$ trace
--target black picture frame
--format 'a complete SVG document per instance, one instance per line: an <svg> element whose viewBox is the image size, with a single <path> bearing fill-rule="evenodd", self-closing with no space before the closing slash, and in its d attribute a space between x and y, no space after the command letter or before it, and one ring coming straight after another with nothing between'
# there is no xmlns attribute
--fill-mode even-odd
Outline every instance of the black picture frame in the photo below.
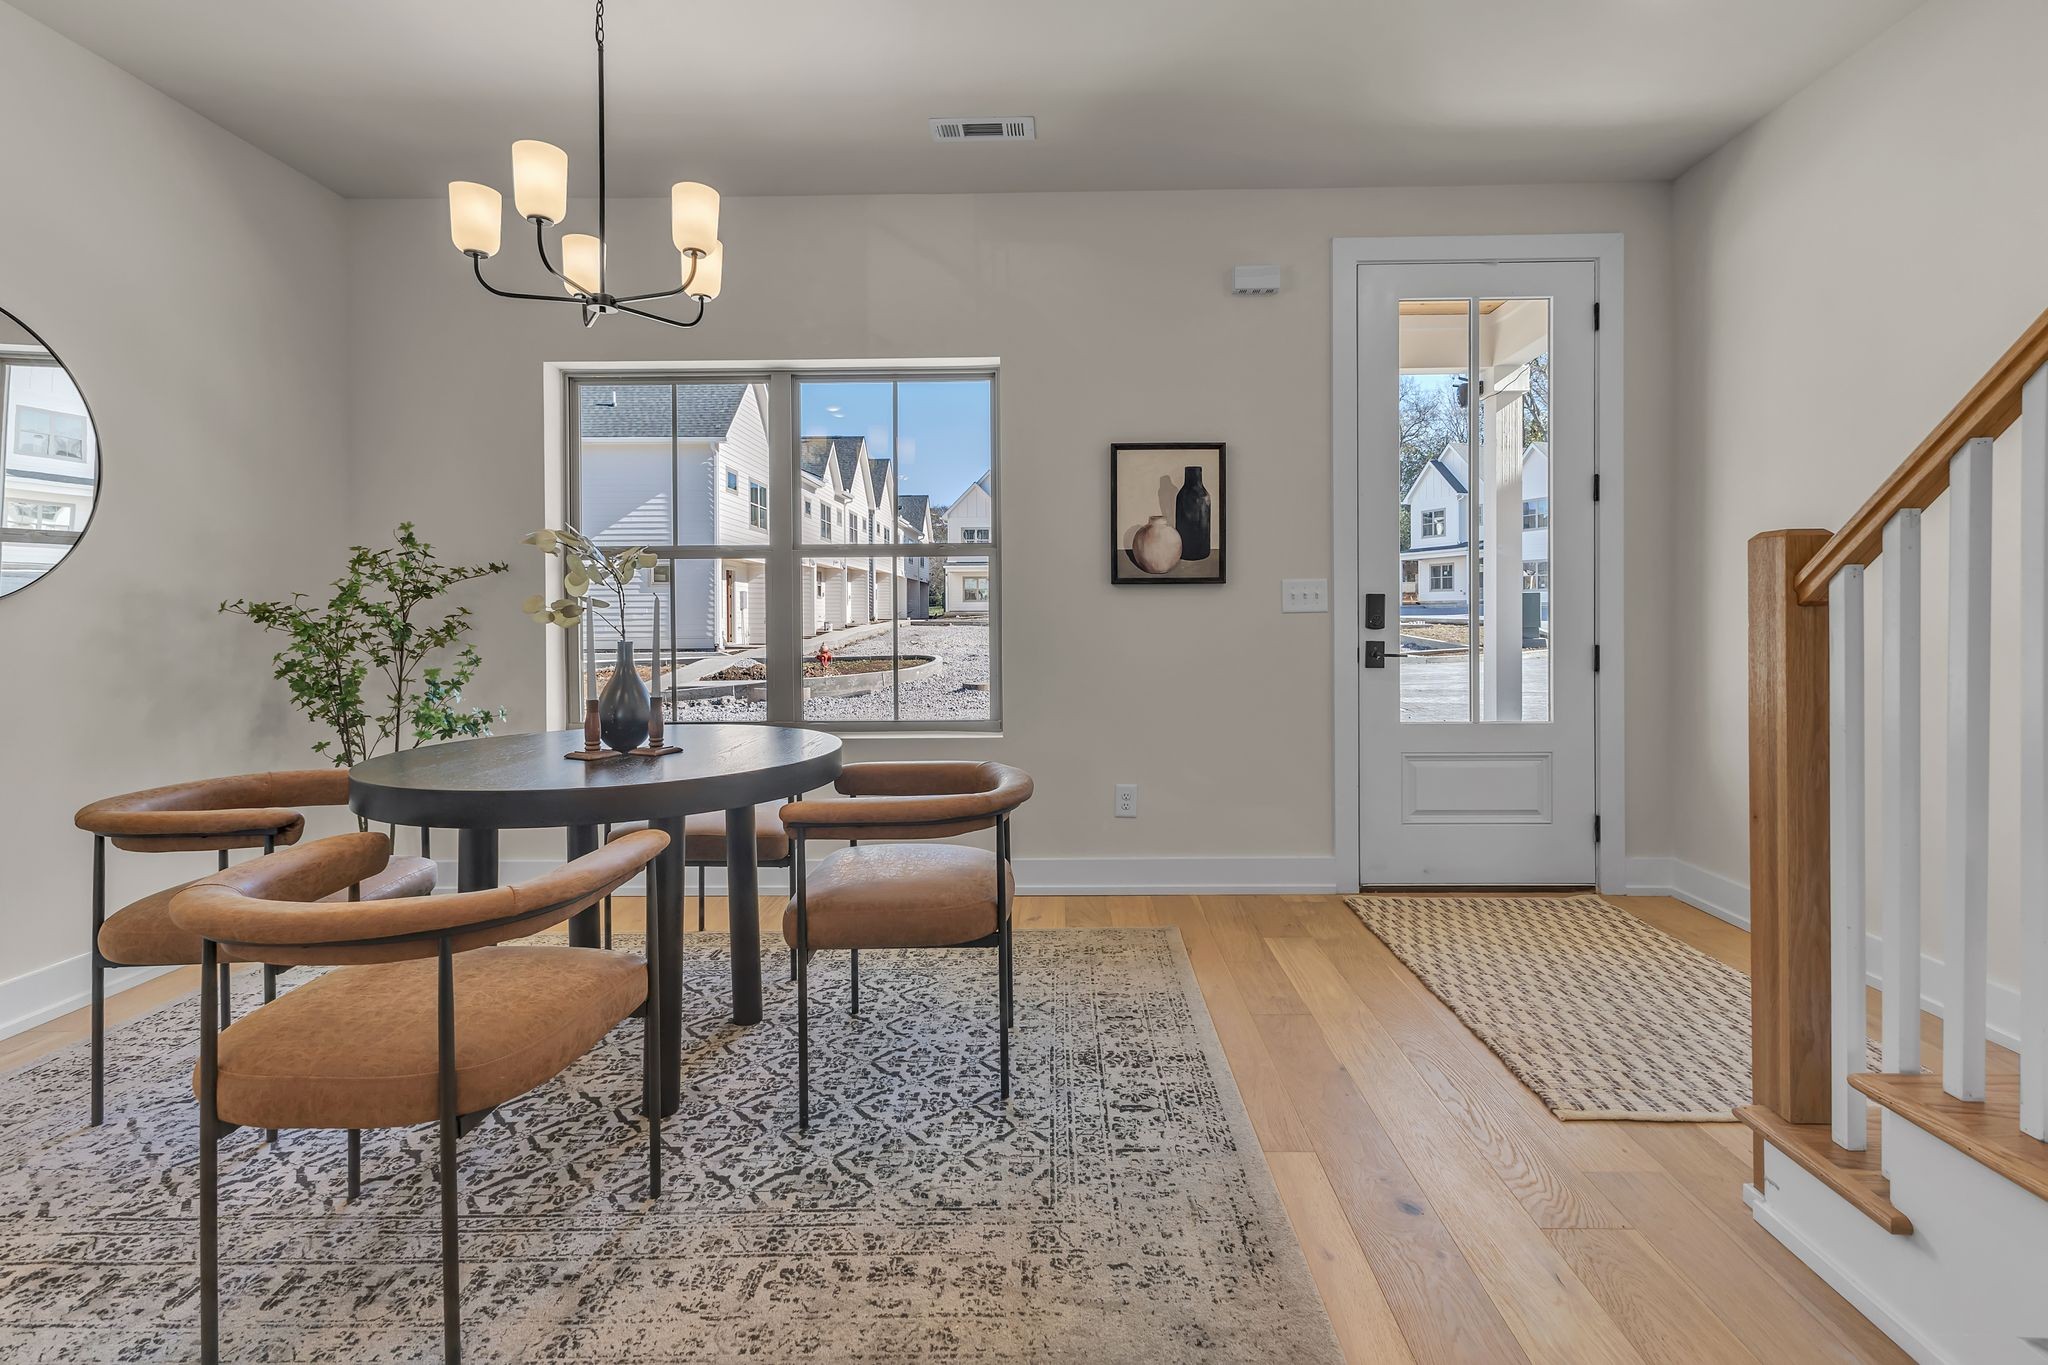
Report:
<svg viewBox="0 0 2048 1365"><path fill-rule="evenodd" d="M1227 519L1226 445L1221 442L1199 441L1121 442L1111 444L1109 485L1110 579L1112 585L1202 586L1226 583ZM1186 572L1183 561L1167 572L1150 572L1139 564L1129 543L1135 528L1144 524L1135 506L1127 510L1122 500L1126 477L1137 463L1150 464L1179 488L1184 487L1184 468L1190 464L1214 465L1213 488L1205 482L1210 504L1210 552L1201 560L1203 571ZM1153 469L1145 468L1138 475L1149 478ZM1150 501L1144 507L1149 515L1165 516L1151 511ZM1213 574L1205 570L1213 562Z"/></svg>

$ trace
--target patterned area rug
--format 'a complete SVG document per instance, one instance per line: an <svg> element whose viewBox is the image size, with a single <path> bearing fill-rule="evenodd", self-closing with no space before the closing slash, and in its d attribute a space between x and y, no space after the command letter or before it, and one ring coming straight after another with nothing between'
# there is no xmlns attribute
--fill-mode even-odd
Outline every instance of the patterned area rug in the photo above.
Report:
<svg viewBox="0 0 2048 1365"><path fill-rule="evenodd" d="M864 953L861 1018L846 1016L845 955L820 954L814 974L813 1128L794 1130L794 996L770 948L767 1023L739 1030L724 1017L729 973L721 935L688 940L683 1111L666 1125L665 1196L645 1199L645 1131L636 1118L642 1033L632 1020L555 1083L501 1110L461 1142L466 1359L531 1362L1113 1362L1339 1360L1334 1340L1173 929L1020 933L1014 1105L997 1105L993 952ZM11 1361L180 1361L196 1358L196 1110L189 1091L197 1006L186 1000L115 1032L109 1052L108 1125L84 1127L88 1053L82 1044L0 1081L0 1359ZM347 1204L342 1133L293 1131L274 1149L248 1130L223 1140L223 1338L230 1360L361 1362L439 1360L438 1210L431 1127L366 1134L363 1198ZM256 982L238 980L238 1008L254 1007Z"/></svg>
<svg viewBox="0 0 2048 1365"><path fill-rule="evenodd" d="M1734 1121L1732 1111L1750 1101L1750 996L1748 976L1593 895L1543 897L1370 895L1347 898L1362 921L1561 1120Z"/></svg>

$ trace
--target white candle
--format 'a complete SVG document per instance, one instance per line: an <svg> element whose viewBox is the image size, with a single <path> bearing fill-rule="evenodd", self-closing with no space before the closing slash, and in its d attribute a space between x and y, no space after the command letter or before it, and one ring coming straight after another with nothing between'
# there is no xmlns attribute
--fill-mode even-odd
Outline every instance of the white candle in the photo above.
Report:
<svg viewBox="0 0 2048 1365"><path fill-rule="evenodd" d="M662 667L661 644L661 600L657 590L652 592L654 606L653 617L652 650L653 654L652 667L652 685L651 692L656 706L661 705L661 687ZM652 587L652 570L650 570L650 586Z"/></svg>

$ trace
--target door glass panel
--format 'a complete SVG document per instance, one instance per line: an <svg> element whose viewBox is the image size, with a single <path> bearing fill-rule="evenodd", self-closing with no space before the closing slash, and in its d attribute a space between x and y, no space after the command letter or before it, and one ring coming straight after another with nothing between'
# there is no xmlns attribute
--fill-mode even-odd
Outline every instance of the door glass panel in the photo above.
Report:
<svg viewBox="0 0 2048 1365"><path fill-rule="evenodd" d="M1475 670L1480 719L1489 722L1544 722L1550 720L1550 403L1551 301L1545 298L1486 299L1478 301L1477 442L1480 458L1474 462L1481 531L1475 542L1474 564L1478 586Z"/></svg>
<svg viewBox="0 0 2048 1365"><path fill-rule="evenodd" d="M1389 653L1398 653L1401 721L1409 723L1452 723L1472 720L1473 666L1470 606L1472 581L1471 524L1475 506L1468 454L1470 448L1468 378L1472 359L1472 300L1403 300L1399 306L1399 428L1397 476L1400 499L1398 644L1388 640Z"/></svg>

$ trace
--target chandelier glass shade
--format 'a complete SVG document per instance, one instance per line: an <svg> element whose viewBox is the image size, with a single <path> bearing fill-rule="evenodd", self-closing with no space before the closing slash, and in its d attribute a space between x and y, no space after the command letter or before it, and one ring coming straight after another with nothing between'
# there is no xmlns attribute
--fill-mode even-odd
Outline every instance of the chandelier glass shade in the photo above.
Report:
<svg viewBox="0 0 2048 1365"><path fill-rule="evenodd" d="M564 233L559 238L559 269L549 249L548 229L560 225L568 215L568 153L545 141L522 140L512 143L513 197L516 213L533 225L537 255L543 268L563 285L563 295L501 290L484 277L482 260L495 256L502 246L503 195L490 185L458 180L449 184L450 236L456 248L471 259L478 284L498 297L579 305L586 328L603 315L622 313L678 327L691 327L702 321L707 303L718 296L722 285L723 251L718 235L719 194L709 186L693 181L676 182L671 189L672 242L679 254L681 283L673 288L641 293L614 293L609 276L605 248L608 207L606 139L604 0L596 0L598 201L596 234ZM677 318L636 306L681 295L695 301L694 315Z"/></svg>

